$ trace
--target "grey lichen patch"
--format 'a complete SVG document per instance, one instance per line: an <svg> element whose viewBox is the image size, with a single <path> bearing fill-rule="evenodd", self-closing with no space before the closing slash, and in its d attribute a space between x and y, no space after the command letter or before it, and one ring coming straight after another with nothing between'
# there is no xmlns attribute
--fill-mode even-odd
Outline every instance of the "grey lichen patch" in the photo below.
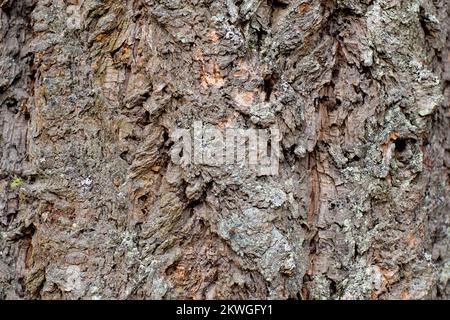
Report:
<svg viewBox="0 0 450 320"><path fill-rule="evenodd" d="M267 184L252 184L248 185L244 185L242 189L248 196L250 200L256 207L261 208L278 208L282 206L286 201L287 197L285 193L281 188Z"/></svg>
<svg viewBox="0 0 450 320"><path fill-rule="evenodd" d="M234 251L239 255L248 259L258 266L266 281L271 284L271 287L276 288L280 283L282 275L294 275L296 266L293 250L285 236L270 223L271 219L270 215L266 211L255 208L248 208L241 213L235 212L230 212L228 216L220 219L218 225L218 234L224 239L229 241Z"/></svg>

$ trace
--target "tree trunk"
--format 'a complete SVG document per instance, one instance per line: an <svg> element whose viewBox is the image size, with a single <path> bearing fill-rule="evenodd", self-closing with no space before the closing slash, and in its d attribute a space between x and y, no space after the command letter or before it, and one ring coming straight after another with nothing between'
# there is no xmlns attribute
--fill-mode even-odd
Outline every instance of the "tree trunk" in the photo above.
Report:
<svg viewBox="0 0 450 320"><path fill-rule="evenodd" d="M100 298L159 299L189 298L200 299L298 299L449 299L449 259L450 77L450 0L203 0L0 0L0 284L0 299L96 299ZM173 137L179 128L190 134L196 121L222 132L232 128L266 131L276 127L281 139L271 141L270 151L279 149L278 170L262 175L242 161L213 164L199 161L196 139L192 155L183 149L183 162L175 160L181 142Z"/></svg>

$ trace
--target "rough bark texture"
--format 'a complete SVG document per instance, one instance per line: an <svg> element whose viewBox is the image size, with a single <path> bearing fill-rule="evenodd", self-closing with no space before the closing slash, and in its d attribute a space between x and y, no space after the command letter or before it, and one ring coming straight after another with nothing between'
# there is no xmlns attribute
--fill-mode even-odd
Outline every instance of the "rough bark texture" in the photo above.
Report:
<svg viewBox="0 0 450 320"><path fill-rule="evenodd" d="M450 111L450 0L204 0L0 0L0 298L84 299L109 298L193 298L406 299L450 297L449 225ZM174 145L170 135L176 127L190 128L195 119L220 127L263 128L276 124L282 131L280 175L260 176L237 166L176 165L169 154Z"/></svg>

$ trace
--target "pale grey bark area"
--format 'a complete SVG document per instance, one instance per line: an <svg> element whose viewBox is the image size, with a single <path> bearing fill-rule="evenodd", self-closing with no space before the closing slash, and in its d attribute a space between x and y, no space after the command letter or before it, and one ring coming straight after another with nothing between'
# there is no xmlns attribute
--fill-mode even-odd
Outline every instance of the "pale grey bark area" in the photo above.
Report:
<svg viewBox="0 0 450 320"><path fill-rule="evenodd" d="M187 298L204 299L280 298L311 299L449 299L449 259L450 77L450 2L446 0L217 0L0 0L0 257L0 299L94 299L98 298L161 299ZM174 128L190 128L196 119L219 127L266 128L274 124L282 130L280 175L260 176L238 166L176 165L170 156Z"/></svg>

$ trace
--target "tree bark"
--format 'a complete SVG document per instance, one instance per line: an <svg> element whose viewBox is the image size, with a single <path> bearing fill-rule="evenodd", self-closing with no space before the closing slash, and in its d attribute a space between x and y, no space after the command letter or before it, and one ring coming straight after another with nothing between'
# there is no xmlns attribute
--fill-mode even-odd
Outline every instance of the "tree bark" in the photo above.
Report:
<svg viewBox="0 0 450 320"><path fill-rule="evenodd" d="M210 299L449 299L449 258L450 78L450 0L203 0L0 0L0 299L173 299L177 298ZM264 129L276 126L281 132L279 174L260 175L238 163L214 166L198 163L178 164L173 158L175 129L192 129L195 120L219 128Z"/></svg>

